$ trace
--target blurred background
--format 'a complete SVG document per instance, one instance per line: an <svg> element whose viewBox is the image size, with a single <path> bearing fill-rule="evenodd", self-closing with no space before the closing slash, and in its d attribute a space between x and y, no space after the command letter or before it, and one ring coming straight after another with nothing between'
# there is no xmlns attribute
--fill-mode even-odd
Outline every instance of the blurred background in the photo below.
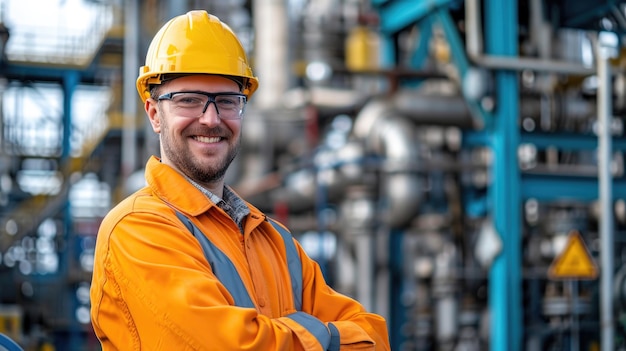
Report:
<svg viewBox="0 0 626 351"><path fill-rule="evenodd" d="M101 219L113 205L143 185L143 167L149 156L158 153L158 141L148 124L134 85L152 35L169 19L192 9L205 9L230 25L246 49L261 86L246 107L242 151L227 175L227 183L256 206L284 222L321 266L330 284L388 319L392 349L400 351L453 350L626 350L626 179L624 173L626 94L624 34L626 27L626 0L583 0L235 0L0 0L0 330L28 350L100 350L89 321L89 292L95 239Z"/></svg>

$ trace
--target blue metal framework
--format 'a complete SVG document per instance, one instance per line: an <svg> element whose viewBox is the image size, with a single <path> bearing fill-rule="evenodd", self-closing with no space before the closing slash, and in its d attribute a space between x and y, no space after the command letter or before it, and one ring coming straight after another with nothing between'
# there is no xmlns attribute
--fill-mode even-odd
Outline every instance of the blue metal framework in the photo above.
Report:
<svg viewBox="0 0 626 351"><path fill-rule="evenodd" d="M487 111L465 91L461 89L478 130L464 131L464 146L483 146L492 149L493 160L487 196L477 194L468 200L466 210L477 215L489 215L502 241L502 250L493 262L489 274L489 307L491 314L490 350L520 350L523 345L522 276L522 202L531 198L544 202L567 199L584 202L594 201L599 198L598 175L583 176L579 175L522 173L518 165L517 151L520 144L531 144L541 151L553 146L563 151L597 150L599 137L592 135L553 133L521 133L519 126L519 91L518 72L511 68L497 67L490 72L494 85L492 98L494 109ZM399 32L413 25L418 25L422 34L432 32L427 28L436 21L444 32L462 83L475 68L471 64L450 11L460 2L451 0L418 0L414 1L372 0L372 4L379 12L381 34L386 44L381 55L388 68L395 62L393 39ZM523 0L482 0L484 21L483 36L486 56L514 59L518 58L518 26L521 17L519 3L526 5ZM556 20L555 26L591 30L600 29L600 19L612 20L620 25L625 22L619 6L624 1L608 0L591 2L587 1L576 2L557 0L544 0L545 10L558 12L548 17ZM612 196L618 198L626 198L626 180L622 178L613 179ZM410 62L417 68L425 59L424 45L419 45ZM616 151L626 151L626 139L613 138L612 149ZM392 333L392 342L400 342L400 336ZM419 44L424 44L425 40L422 36Z"/></svg>
<svg viewBox="0 0 626 351"><path fill-rule="evenodd" d="M522 345L521 254L521 178L517 163L517 149L520 139L519 130L517 126L519 105L518 79L515 72L498 70L495 74L495 103L496 109L491 112L487 111L476 101L463 92L477 127L483 128L483 135L478 138L492 148L494 156L492 175L493 182L488 190L488 201L486 210L492 212L495 228L502 238L503 250L494 261L490 272L489 301L491 316L491 350L519 351ZM371 2L379 8L381 34L389 44L395 34L412 24L430 21L430 15L442 26L451 49L453 59L463 81L471 68L461 39L447 9L457 2L451 1L384 1L380 0ZM486 54L517 57L517 1L487 0L485 4L485 24ZM380 53L388 64L392 61L394 47L388 44L386 48L391 51Z"/></svg>
<svg viewBox="0 0 626 351"><path fill-rule="evenodd" d="M76 309L77 304L75 291L69 281L73 258L71 254L69 245L65 249L58 252L59 258L59 266L58 270L54 275L49 277L41 276L33 276L31 279L50 282L56 280L59 282L66 282L66 284L61 283L60 286L67 287L61 290L63 295L61 297L62 301L66 301L71 308L67 309L68 314L66 318L69 324L64 332L58 332L54 334L54 343L57 347L69 350L79 350L84 343L84 336L81 335L84 328L79 324L73 314ZM59 162L61 169L69 169L71 154L72 112L72 102L74 94L80 82L80 72L74 69L66 69L59 71L63 94L62 139L62 147ZM65 199L58 203L62 204L57 215L60 218L62 218L63 227L62 231L63 241L68 243L72 242L73 230L73 222L69 208L69 203L68 192L66 191L61 194Z"/></svg>
<svg viewBox="0 0 626 351"><path fill-rule="evenodd" d="M72 104L75 92L81 83L94 81L96 64L84 68L59 66L35 66L5 62L1 62L0 74L9 80L16 81L43 82L54 82L61 86L63 94L62 129L61 151L58 161L60 169L67 174L71 166ZM57 318L67 321L67 325L52 331L53 342L57 349L70 350L83 350L87 336L85 325L80 324L75 315L76 308L79 304L76 294L75 283L72 279L72 269L77 261L72 246L68 244L58 252L59 265L56 273L47 275L32 275L27 278L37 286L45 286L58 291L61 304L71 307L66 310L67 314ZM62 219L63 226L61 235L64 243L73 243L75 234L74 223L70 211L67 187L65 187L55 202L57 207L51 209L50 215ZM36 220L44 220L44 216L39 216Z"/></svg>

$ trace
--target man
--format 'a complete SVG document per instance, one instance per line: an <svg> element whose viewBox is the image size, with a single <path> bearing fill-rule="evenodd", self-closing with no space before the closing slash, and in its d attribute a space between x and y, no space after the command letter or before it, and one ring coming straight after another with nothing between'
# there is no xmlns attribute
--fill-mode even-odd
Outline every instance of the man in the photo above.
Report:
<svg viewBox="0 0 626 351"><path fill-rule="evenodd" d="M104 218L98 234L91 292L92 324L104 350L389 350L387 327L384 318L368 312L356 301L333 290L325 282L319 267L283 227L240 198L224 184L224 174L238 152L245 104L258 86L241 44L231 30L217 18L202 11L192 11L168 21L154 37L137 81L137 87L154 132L159 134L161 159L154 156L146 164L147 186L121 202Z"/></svg>

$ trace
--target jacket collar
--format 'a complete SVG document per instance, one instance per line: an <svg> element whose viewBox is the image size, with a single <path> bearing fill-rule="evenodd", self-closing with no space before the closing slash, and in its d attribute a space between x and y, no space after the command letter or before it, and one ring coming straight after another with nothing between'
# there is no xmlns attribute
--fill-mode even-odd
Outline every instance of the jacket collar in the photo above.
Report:
<svg viewBox="0 0 626 351"><path fill-rule="evenodd" d="M209 210L214 204L198 189L194 186L181 174L171 167L160 162L159 157L153 156L148 161L146 167L146 180L148 185L151 189L158 197L178 210L193 216L197 216Z"/></svg>
<svg viewBox="0 0 626 351"><path fill-rule="evenodd" d="M195 217L207 211L214 206L217 207L209 198L187 180L183 175L179 173L171 167L160 162L159 158L155 156L151 156L146 165L145 175L148 186L160 199L182 212ZM257 208L246 201L250 210L250 214L248 220L253 222L257 225L265 219L265 215Z"/></svg>

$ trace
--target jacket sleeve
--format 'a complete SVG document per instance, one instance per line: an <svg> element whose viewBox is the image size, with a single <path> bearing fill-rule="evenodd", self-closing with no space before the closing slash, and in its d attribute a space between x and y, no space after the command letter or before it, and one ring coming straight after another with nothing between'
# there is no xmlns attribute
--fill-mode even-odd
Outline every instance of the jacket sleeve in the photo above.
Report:
<svg viewBox="0 0 626 351"><path fill-rule="evenodd" d="M379 315L367 312L359 302L347 296L337 292L327 285L317 262L308 257L300 245L296 241L303 267L303 311L312 314L328 325L332 340L331 344L338 341L340 345L340 350L390 350L387 326L385 319Z"/></svg>
<svg viewBox="0 0 626 351"><path fill-rule="evenodd" d="M106 219L99 232L91 294L92 304L92 323L105 351L112 350L299 350L323 351L331 344L331 329L318 318L304 312L273 319L258 313L255 309L234 306L232 297L214 276L202 253L198 243L175 218L166 217L153 213L136 213ZM347 310L337 313L321 310L324 316L350 319L339 323L338 328L354 333L370 333L382 324L372 325L371 316L355 314L356 305L329 292L325 301L340 300ZM302 328L307 325L314 325L312 329ZM310 344L304 344L301 340L308 340ZM317 335L308 335L312 330Z"/></svg>

